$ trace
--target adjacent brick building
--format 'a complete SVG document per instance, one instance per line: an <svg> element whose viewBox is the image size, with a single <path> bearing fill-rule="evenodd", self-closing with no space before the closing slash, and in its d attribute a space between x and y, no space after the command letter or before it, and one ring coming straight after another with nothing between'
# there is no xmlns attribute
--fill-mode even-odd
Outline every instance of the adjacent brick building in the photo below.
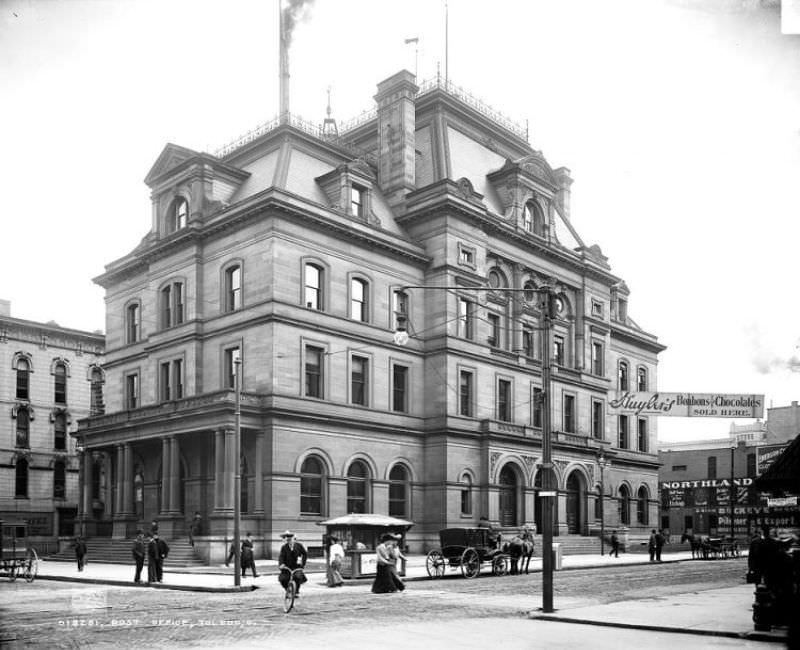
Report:
<svg viewBox="0 0 800 650"><path fill-rule="evenodd" d="M274 553L282 530L292 527L304 543L319 544L322 519L351 512L385 513L414 521L407 541L416 552L435 542L440 527L475 524L484 513L501 528L541 524L538 493L541 482L541 310L537 288L558 286L553 351L553 454L558 492L556 534L594 534L598 528L599 450L613 461L605 472L607 524L643 529L654 524L657 512L656 419L631 424L607 414L608 393L635 383L641 390L656 390L657 355L664 348L627 315L628 290L597 246L584 244L570 218L570 172L554 168L528 144L525 131L441 78L421 85L405 70L377 85L376 110L341 128L335 138L292 117L261 126L215 156L168 144L146 177L153 203L151 230L130 254L108 265L96 281L106 289L108 414L83 421L78 435L83 445L106 458L113 507L86 524L120 537L156 517L167 536L180 537L195 510L204 516L207 557L219 559L232 529L235 475L241 471L243 528L256 534L261 552ZM237 458L236 362L241 361L241 455ZM393 341L399 324L411 335L405 346Z"/></svg>
<svg viewBox="0 0 800 650"><path fill-rule="evenodd" d="M42 323L11 317L10 302L0 300L0 407L3 413L0 437L0 520L28 520L31 535L39 552L56 549L58 536L73 536L79 497L79 454L69 433L76 430L78 420L94 413L102 413L104 376L103 367L104 335L61 327L55 322ZM102 512L104 484L102 474L98 473L93 504Z"/></svg>

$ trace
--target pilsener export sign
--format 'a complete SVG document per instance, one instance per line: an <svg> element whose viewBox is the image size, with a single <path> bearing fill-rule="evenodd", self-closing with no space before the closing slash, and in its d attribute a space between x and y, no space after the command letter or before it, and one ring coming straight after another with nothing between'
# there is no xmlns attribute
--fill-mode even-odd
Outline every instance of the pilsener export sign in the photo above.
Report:
<svg viewBox="0 0 800 650"><path fill-rule="evenodd" d="M626 392L616 392L616 397L608 402L609 408L618 414L652 415L680 417L717 417L762 418L764 409L764 395L710 393Z"/></svg>

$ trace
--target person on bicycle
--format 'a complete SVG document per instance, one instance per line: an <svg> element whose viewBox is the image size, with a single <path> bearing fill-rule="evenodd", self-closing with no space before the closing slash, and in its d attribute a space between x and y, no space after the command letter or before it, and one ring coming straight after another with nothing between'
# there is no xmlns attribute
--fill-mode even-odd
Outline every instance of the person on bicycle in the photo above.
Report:
<svg viewBox="0 0 800 650"><path fill-rule="evenodd" d="M303 583L307 582L307 578L302 570L305 567L307 560L307 552L303 545L295 541L294 533L287 529L281 536L286 541L280 549L279 558L279 567L281 571L278 577L280 583L285 590L289 583L290 575L296 586L296 597L300 596L300 587ZM302 569L293 573L293 569Z"/></svg>

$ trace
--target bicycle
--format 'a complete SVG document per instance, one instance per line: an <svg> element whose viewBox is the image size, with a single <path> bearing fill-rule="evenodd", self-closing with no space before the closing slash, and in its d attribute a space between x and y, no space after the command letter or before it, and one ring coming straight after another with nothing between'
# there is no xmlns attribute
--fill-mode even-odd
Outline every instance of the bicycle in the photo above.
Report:
<svg viewBox="0 0 800 650"><path fill-rule="evenodd" d="M297 585L294 579L295 573L303 571L303 567L298 567L292 570L291 570L283 564L280 568L282 572L287 572L290 574L287 586L285 590L283 608L285 613L289 613L293 608L297 594Z"/></svg>

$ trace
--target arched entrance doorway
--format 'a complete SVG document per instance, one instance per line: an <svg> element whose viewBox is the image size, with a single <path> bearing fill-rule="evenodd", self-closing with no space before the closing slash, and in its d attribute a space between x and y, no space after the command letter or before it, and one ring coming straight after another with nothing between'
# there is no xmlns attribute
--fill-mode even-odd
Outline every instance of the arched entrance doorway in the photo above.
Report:
<svg viewBox="0 0 800 650"><path fill-rule="evenodd" d="M507 465L500 471L499 482L500 486L499 497L499 522L502 527L514 527L518 525L517 510L517 476L511 466Z"/></svg>
<svg viewBox="0 0 800 650"><path fill-rule="evenodd" d="M567 492L566 505L566 516L567 530L568 534L582 534L583 530L582 497L584 491L582 478L578 472L572 472L567 479L566 488Z"/></svg>

